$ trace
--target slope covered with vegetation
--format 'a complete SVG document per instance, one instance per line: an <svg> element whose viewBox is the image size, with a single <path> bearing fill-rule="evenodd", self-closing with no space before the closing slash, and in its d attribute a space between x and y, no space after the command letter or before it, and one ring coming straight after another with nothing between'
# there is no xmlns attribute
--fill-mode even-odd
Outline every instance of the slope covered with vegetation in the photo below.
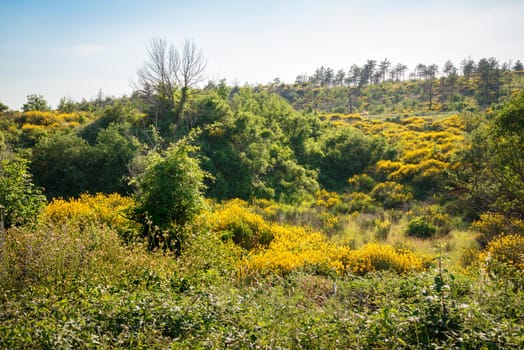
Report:
<svg viewBox="0 0 524 350"><path fill-rule="evenodd" d="M400 75L370 75L363 66L356 80L327 79L325 71L293 84L247 87L228 87L223 80L200 89L193 85L201 71L192 71L193 79L178 81L175 76L155 79L146 65L140 74L141 85L132 96L79 102L63 99L56 110L51 110L42 96L30 95L22 111L0 110L0 348L448 348L515 349L524 347L524 138L524 95L520 71L491 68L502 78L486 85L482 72L488 60L479 62L469 74L451 71L438 79L427 66L419 80L403 81ZM453 93L446 89L456 74Z"/></svg>

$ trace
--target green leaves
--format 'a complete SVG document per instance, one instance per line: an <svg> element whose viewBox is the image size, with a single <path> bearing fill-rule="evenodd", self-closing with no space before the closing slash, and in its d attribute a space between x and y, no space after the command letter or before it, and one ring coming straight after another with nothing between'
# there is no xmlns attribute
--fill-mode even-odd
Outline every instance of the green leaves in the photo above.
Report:
<svg viewBox="0 0 524 350"><path fill-rule="evenodd" d="M52 133L42 138L37 144L33 152L31 168L35 175L35 182L45 188L45 192L48 197L73 197L85 192L95 193L100 192L108 193L117 192L124 194L129 193L130 189L124 178L129 173L128 164L138 151L140 146L135 137L129 135L125 125L119 124L111 124L106 128L99 131L92 145L83 138L72 132L61 133L63 132Z"/></svg>
<svg viewBox="0 0 524 350"><path fill-rule="evenodd" d="M297 200L315 192L318 188L316 173L305 164L301 163L306 148L305 144L314 132L315 118L296 113L287 102L276 95L242 88L234 96L228 109L211 96L209 103L221 108L213 123L206 125L196 141L200 148L204 158L203 167L213 175L215 182L210 185L208 194L216 198L223 199L239 197L244 199L263 198L291 201ZM211 113L207 112L202 119L207 119Z"/></svg>
<svg viewBox="0 0 524 350"><path fill-rule="evenodd" d="M5 226L9 227L13 225L25 223L35 218L43 207L45 203L45 199L40 190L35 187L32 182L32 178L28 171L27 162L24 158L15 157L14 159L8 160L3 160L0 165L0 220L3 220Z"/></svg>
<svg viewBox="0 0 524 350"><path fill-rule="evenodd" d="M342 190L348 186L347 180L354 175L362 173L367 167L372 165L380 158L385 147L383 140L377 137L372 137L364 135L361 131L350 127L337 127L326 131L319 140L321 152L320 154L312 155L312 161L319 167L319 181L327 190Z"/></svg>
<svg viewBox="0 0 524 350"><path fill-rule="evenodd" d="M521 92L505 104L492 121L488 124L489 128L486 129L484 139L480 138L481 143L473 146L486 150L483 157L487 171L487 178L488 184L494 187L495 192L493 197L497 200L491 203L492 209L520 218L524 218L524 92Z"/></svg>
<svg viewBox="0 0 524 350"><path fill-rule="evenodd" d="M51 109L47 102L42 95L41 95L32 94L27 96L27 102L23 105L22 109L24 112L33 111L48 111Z"/></svg>
<svg viewBox="0 0 524 350"><path fill-rule="evenodd" d="M137 188L135 196L136 206L134 213L135 219L144 225L143 233L148 242L149 249L155 249L162 245L164 249L180 251L184 226L190 223L197 213L202 210L205 172L201 170L198 160L189 155L197 150L188 144L185 140L181 140L160 154L153 153L147 157L147 166L144 172L136 177L133 181Z"/></svg>

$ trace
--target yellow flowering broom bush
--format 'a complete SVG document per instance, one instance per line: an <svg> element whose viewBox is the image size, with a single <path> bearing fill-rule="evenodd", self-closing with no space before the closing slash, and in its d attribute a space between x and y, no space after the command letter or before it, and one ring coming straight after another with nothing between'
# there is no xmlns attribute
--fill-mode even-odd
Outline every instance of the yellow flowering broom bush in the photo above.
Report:
<svg viewBox="0 0 524 350"><path fill-rule="evenodd" d="M479 258L484 267L487 271L496 275L501 275L514 274L518 275L521 283L524 283L524 279L522 275L524 271L524 236L513 234L508 234L496 238L489 242L485 251L479 254Z"/></svg>
<svg viewBox="0 0 524 350"><path fill-rule="evenodd" d="M34 127L39 126L46 129L51 128L61 128L74 127L84 123L88 120L95 118L90 113L84 112L62 113L47 111L29 111L25 112L17 113L14 116L14 120L17 124L22 125L23 128Z"/></svg>
<svg viewBox="0 0 524 350"><path fill-rule="evenodd" d="M390 245L378 243L370 243L356 250L349 251L347 257L345 257L346 264L346 271L358 275L363 275L370 272L380 271L384 270L391 271L401 274L426 270L430 266L430 261L429 257L417 254L409 250L401 249L397 249Z"/></svg>
<svg viewBox="0 0 524 350"><path fill-rule="evenodd" d="M334 272L340 275L348 273L360 275L376 271L387 270L402 274L414 271L423 271L429 267L429 258L407 250L400 250L386 244L370 243L358 249L353 250L347 246L336 245L320 232L316 232L302 227L273 225L271 229L275 237L266 249L253 250L240 262L240 273L245 277L260 274L285 274L293 271L302 270L314 271L324 273Z"/></svg>
<svg viewBox="0 0 524 350"><path fill-rule="evenodd" d="M220 234L224 240L231 239L237 244L246 249L252 249L259 245L267 245L273 239L273 235L270 224L265 221L262 216L249 209L246 202L238 199L234 199L219 206L212 211L204 214L205 216L204 221L210 226L211 230Z"/></svg>
<svg viewBox="0 0 524 350"><path fill-rule="evenodd" d="M488 212L480 215L480 219L472 224L473 229L479 232L478 242L485 246L493 239L502 233L511 234L517 234L524 235L524 220L509 217L498 213L492 213Z"/></svg>
<svg viewBox="0 0 524 350"><path fill-rule="evenodd" d="M280 274L285 274L295 270L302 270L308 268L329 268L330 264L331 258L336 252L337 247L329 243L326 236L318 232L315 232L302 227L273 225L271 230L275 237L267 249L253 250L241 263L241 270L244 274L249 275L260 273L265 274L275 273Z"/></svg>
<svg viewBox="0 0 524 350"><path fill-rule="evenodd" d="M43 212L43 220L48 221L53 224L65 224L71 222L79 224L96 223L100 223L105 224L121 233L130 232L137 224L127 217L126 213L133 204L132 198L122 196L116 193L107 195L99 193L95 195L83 194L77 199L64 200L60 198L54 199L47 205Z"/></svg>

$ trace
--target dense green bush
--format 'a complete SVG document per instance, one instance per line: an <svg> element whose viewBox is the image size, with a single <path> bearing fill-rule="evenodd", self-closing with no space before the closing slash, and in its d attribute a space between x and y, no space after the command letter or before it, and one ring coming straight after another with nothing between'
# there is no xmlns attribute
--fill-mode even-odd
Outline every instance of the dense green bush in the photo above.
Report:
<svg viewBox="0 0 524 350"><path fill-rule="evenodd" d="M35 147L31 160L31 169L35 176L35 183L43 187L48 198L59 197L74 197L86 192L94 193L101 192L107 193L118 192L122 194L127 194L131 191L124 177L129 176L129 164L138 151L140 147L136 138L127 134L127 128L123 125L112 124L106 128L98 131L95 141L92 145L73 131L51 133L40 140Z"/></svg>
<svg viewBox="0 0 524 350"><path fill-rule="evenodd" d="M436 227L424 218L420 217L417 217L409 221L406 233L411 236L419 238L431 238L436 232Z"/></svg>
<svg viewBox="0 0 524 350"><path fill-rule="evenodd" d="M414 198L411 193L407 187L401 184L394 182L389 181L387 182L381 182L376 184L372 189L370 195L386 209L400 208L407 207L409 202Z"/></svg>
<svg viewBox="0 0 524 350"><path fill-rule="evenodd" d="M195 148L188 145L185 140L181 140L161 154L153 153L146 158L147 166L144 172L136 176L133 181L137 190L134 197L136 205L133 211L134 218L143 225L143 235L147 240L149 249L153 250L160 247L180 253L181 245L184 240L184 227L191 222L203 207L203 196L204 186L203 181L206 174L200 168L198 160L190 155L195 152Z"/></svg>
<svg viewBox="0 0 524 350"><path fill-rule="evenodd" d="M45 204L45 198L40 191L32 182L32 178L28 170L27 161L19 156L13 158L0 161L0 230L13 225L26 223L36 218L36 217Z"/></svg>
<svg viewBox="0 0 524 350"><path fill-rule="evenodd" d="M362 173L368 167L372 165L381 158L385 148L384 139L377 137L373 137L365 135L359 130L351 127L334 127L325 131L319 141L319 150L312 154L311 164L319 169L319 181L322 186L328 190L333 191L340 191L348 187L348 179L355 175Z"/></svg>
<svg viewBox="0 0 524 350"><path fill-rule="evenodd" d="M235 198L249 199L258 198L274 199L287 202L297 202L313 194L318 188L317 173L301 161L306 157L308 140L318 131L318 118L297 113L282 99L275 95L242 88L233 97L229 106L216 96L211 95L208 101L202 100L199 105L204 114L199 120L203 125L195 142L201 150L202 167L213 176L214 180L208 183L208 195L219 200ZM214 105L219 109L213 113L206 108ZM209 124L203 124L207 119Z"/></svg>

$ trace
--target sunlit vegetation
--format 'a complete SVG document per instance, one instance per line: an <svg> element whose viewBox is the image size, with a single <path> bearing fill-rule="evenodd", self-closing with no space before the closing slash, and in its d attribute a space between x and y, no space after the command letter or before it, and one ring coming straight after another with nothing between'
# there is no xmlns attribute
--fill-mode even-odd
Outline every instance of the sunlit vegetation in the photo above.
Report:
<svg viewBox="0 0 524 350"><path fill-rule="evenodd" d="M518 91L522 78L518 70L489 67L490 60L481 61L458 75L452 68L439 79L432 65L421 67L409 82L402 77L407 71L400 65L394 66L396 74L387 75L387 59L374 74L370 60L358 74L363 80L344 82L343 71L326 81L326 69L292 86L283 84L253 87L228 86L224 80L199 89L193 82L202 71L194 72L191 82L157 81L150 74L133 96L77 102L64 98L54 112L42 96L30 95L21 113L0 106L0 348L295 348L515 349L524 347L524 215L523 128L524 93ZM482 75L485 70L502 74L499 83Z"/></svg>
<svg viewBox="0 0 524 350"><path fill-rule="evenodd" d="M509 99L513 93L523 90L522 62L499 62L495 57L485 58L475 61L469 57L460 62L460 66L456 67L451 61L447 61L440 67L435 64L419 64L415 67L408 67L401 63L392 64L388 59L378 61L371 59L361 66L352 63L349 70L339 69L336 73L333 68L321 66L312 73L298 75L294 84L286 84L277 79L266 88L281 95L299 110L314 110L335 113L361 113L375 115L387 115L404 116L419 112L425 113L462 111L474 112Z"/></svg>

